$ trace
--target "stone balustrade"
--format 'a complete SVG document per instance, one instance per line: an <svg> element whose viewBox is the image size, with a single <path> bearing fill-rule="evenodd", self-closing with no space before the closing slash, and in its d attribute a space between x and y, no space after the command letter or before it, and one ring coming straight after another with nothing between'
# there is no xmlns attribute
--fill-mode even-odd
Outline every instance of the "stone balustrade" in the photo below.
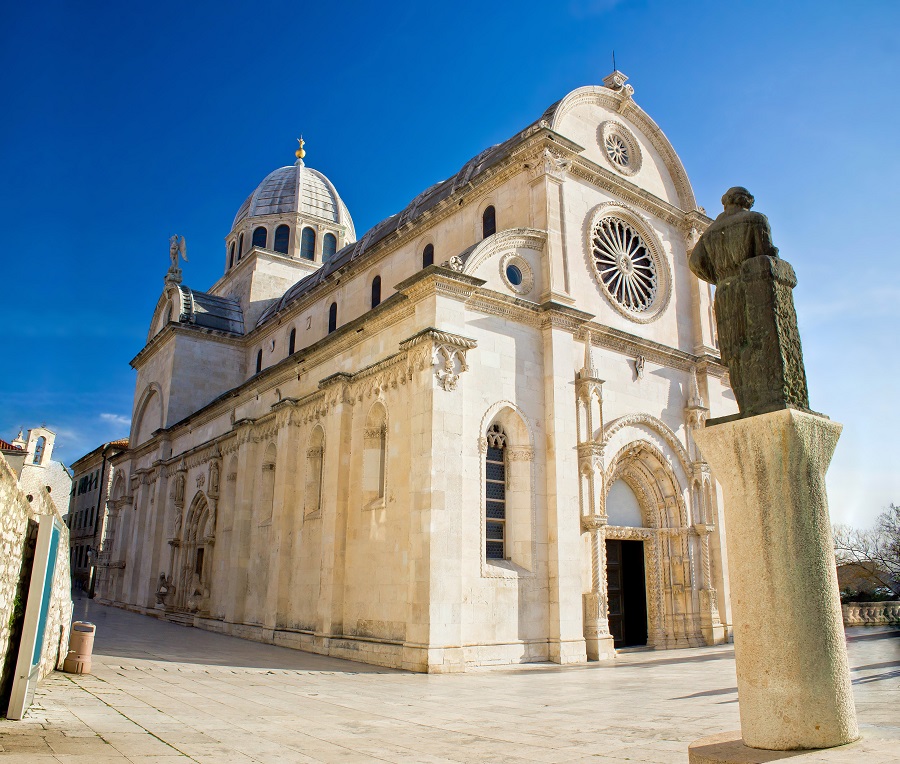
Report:
<svg viewBox="0 0 900 764"><path fill-rule="evenodd" d="M861 602L842 605L844 626L866 626L900 624L900 601L884 601L882 602Z"/></svg>

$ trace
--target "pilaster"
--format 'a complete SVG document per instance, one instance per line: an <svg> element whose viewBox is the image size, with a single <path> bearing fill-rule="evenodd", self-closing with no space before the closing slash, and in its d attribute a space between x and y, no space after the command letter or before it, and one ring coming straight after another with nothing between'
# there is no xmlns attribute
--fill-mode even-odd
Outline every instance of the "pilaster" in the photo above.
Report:
<svg viewBox="0 0 900 764"><path fill-rule="evenodd" d="M579 468L577 452L571 447L579 442L577 417L573 415L571 383L573 359L576 355L573 335L591 316L559 304L544 303L541 325L543 344L545 411L547 443L546 478L547 482L548 550L550 620L549 644L551 661L562 663L584 662L586 658L580 561L582 556L578 484Z"/></svg>

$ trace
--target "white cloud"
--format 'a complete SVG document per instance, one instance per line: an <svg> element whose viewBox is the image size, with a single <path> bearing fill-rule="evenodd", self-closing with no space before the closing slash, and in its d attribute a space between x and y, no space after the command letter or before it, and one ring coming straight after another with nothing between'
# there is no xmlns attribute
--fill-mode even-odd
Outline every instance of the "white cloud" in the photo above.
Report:
<svg viewBox="0 0 900 764"><path fill-rule="evenodd" d="M120 415L109 413L102 413L99 415L101 420L108 422L112 424L124 427L130 427L131 422L130 418Z"/></svg>

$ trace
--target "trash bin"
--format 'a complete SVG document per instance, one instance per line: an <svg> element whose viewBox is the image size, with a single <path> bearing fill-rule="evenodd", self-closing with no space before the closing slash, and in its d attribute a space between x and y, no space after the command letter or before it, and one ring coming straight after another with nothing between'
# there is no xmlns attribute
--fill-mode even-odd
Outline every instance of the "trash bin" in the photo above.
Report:
<svg viewBox="0 0 900 764"><path fill-rule="evenodd" d="M63 668L65 672L79 674L90 673L91 667L91 658L96 627L93 623L77 621L72 624L67 655L64 661Z"/></svg>

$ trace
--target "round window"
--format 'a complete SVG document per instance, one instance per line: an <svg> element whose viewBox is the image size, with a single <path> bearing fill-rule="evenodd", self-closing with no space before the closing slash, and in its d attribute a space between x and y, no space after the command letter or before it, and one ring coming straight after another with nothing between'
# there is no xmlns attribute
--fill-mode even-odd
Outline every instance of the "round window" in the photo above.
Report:
<svg viewBox="0 0 900 764"><path fill-rule="evenodd" d="M614 134L607 135L605 143L606 151L609 158L613 163L621 168L628 167L630 159L628 147L624 140L618 135Z"/></svg>
<svg viewBox="0 0 900 764"><path fill-rule="evenodd" d="M523 280L523 275L520 269L515 265L509 264L506 269L506 275L507 279L512 285L517 286L521 285Z"/></svg>
<svg viewBox="0 0 900 764"><path fill-rule="evenodd" d="M609 296L626 310L641 314L651 308L657 295L658 281L656 266L648 247L637 232L625 221L615 217L606 217L597 222L592 233L592 255L596 274Z"/></svg>
<svg viewBox="0 0 900 764"><path fill-rule="evenodd" d="M598 129L598 140L599 146L612 168L623 175L632 176L639 172L642 162L642 157L639 143L632 133L620 122L611 120L602 123Z"/></svg>

